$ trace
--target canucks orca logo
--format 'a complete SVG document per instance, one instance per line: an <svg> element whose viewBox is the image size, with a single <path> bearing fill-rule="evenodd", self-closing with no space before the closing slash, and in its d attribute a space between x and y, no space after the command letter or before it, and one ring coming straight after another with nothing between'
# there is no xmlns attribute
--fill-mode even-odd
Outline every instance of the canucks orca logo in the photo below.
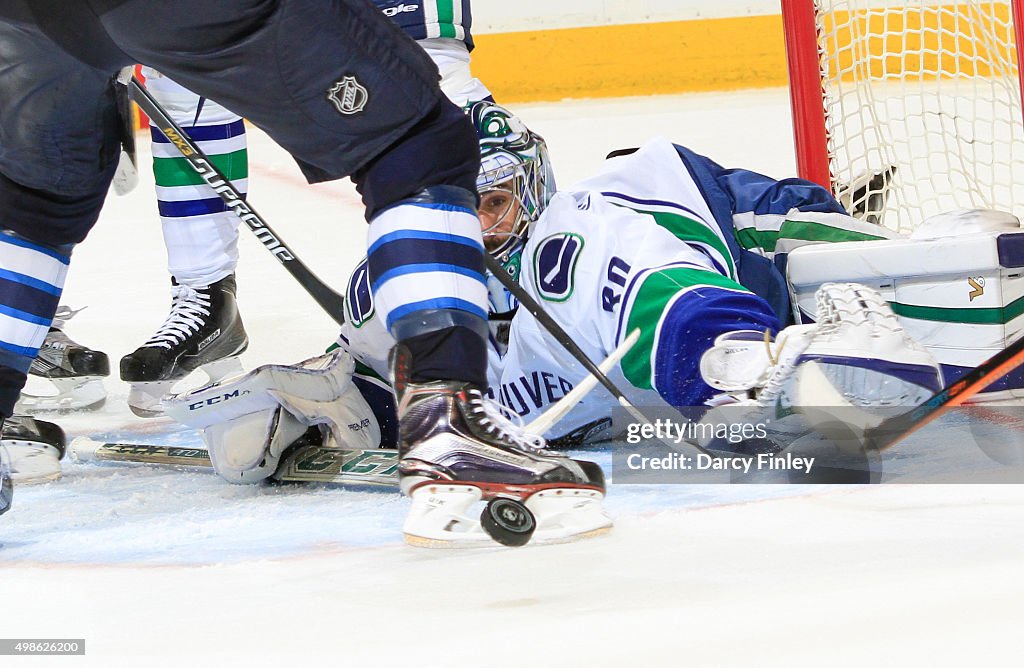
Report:
<svg viewBox="0 0 1024 668"><path fill-rule="evenodd" d="M548 237L540 242L534 253L534 278L538 292L544 300L560 302L565 301L572 295L574 287L574 274L576 265L584 245L584 240L580 235L571 233L561 233Z"/></svg>
<svg viewBox="0 0 1024 668"><path fill-rule="evenodd" d="M348 283L345 302L346 318L354 327L359 328L367 321L371 319L374 313L374 306L369 276L368 259L363 259L355 269Z"/></svg>

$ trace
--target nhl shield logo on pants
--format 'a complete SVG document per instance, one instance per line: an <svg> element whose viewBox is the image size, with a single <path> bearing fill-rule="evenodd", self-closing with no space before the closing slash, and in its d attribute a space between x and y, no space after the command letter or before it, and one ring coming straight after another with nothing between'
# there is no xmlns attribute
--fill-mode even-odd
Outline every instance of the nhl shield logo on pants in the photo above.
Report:
<svg viewBox="0 0 1024 668"><path fill-rule="evenodd" d="M334 105L340 113L348 115L359 113L365 108L369 97L367 89L352 76L345 76L329 89L327 97Z"/></svg>

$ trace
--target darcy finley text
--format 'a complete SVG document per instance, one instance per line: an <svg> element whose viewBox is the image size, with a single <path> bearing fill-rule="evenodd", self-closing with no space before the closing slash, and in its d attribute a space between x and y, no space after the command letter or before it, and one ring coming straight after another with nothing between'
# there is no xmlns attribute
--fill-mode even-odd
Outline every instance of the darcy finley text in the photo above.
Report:
<svg viewBox="0 0 1024 668"><path fill-rule="evenodd" d="M633 470L741 470L745 473L749 473L753 465L758 470L801 470L809 474L816 458L795 456L789 453L778 455L762 453L754 457L716 457L703 453L692 456L676 453L654 458L634 453L627 457L627 466Z"/></svg>

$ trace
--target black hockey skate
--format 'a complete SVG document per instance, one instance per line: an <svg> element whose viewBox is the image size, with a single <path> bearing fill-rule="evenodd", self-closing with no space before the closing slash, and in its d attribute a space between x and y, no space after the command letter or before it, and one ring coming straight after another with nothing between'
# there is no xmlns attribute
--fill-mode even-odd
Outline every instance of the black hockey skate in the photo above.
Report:
<svg viewBox="0 0 1024 668"><path fill-rule="evenodd" d="M105 402L107 392L102 379L110 374L109 358L105 353L91 349L72 340L64 331L67 321L83 309L73 310L65 306L60 306L36 358L29 369L30 382L23 391L15 408L16 412L63 411L100 408ZM40 393L36 388L36 378L46 381L54 387L57 393Z"/></svg>
<svg viewBox="0 0 1024 668"><path fill-rule="evenodd" d="M32 417L15 415L4 420L0 440L7 453L10 478L20 484L55 480L61 476L61 467L60 462L66 451L66 438L62 429L54 423L36 419Z"/></svg>
<svg viewBox="0 0 1024 668"><path fill-rule="evenodd" d="M601 468L592 462L575 460L545 449L544 438L524 432L521 426L511 421L497 404L489 401L471 384L454 381L422 383L405 382L400 347L396 345L395 386L399 404L400 454L399 474L401 490L414 501L404 527L406 542L422 547L454 547L492 545L490 539L507 546L522 546L535 537L536 542L559 542L604 533L612 524L600 506L606 489ZM487 503L478 519L465 515L470 506L482 500Z"/></svg>
<svg viewBox="0 0 1024 668"><path fill-rule="evenodd" d="M163 414L158 402L173 389L176 382L200 368L215 382L243 370L237 357L247 349L248 339L237 308L235 276L230 275L206 288L195 289L173 283L171 311L165 322L145 344L120 360L120 377L131 384L128 400L129 408L139 417L153 417Z"/></svg>

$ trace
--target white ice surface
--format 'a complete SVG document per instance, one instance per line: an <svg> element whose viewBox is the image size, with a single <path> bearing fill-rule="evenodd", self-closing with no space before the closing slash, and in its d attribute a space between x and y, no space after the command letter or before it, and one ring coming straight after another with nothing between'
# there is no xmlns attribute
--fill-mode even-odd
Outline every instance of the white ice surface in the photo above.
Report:
<svg viewBox="0 0 1024 668"><path fill-rule="evenodd" d="M86 638L86 658L0 659L0 665L341 665L654 666L1021 665L1024 613L1024 490L1014 485L894 485L851 487L613 485L606 503L617 524L607 537L560 546L449 552L422 551L402 545L399 530L408 502L391 492L317 487L235 488L206 473L67 462L61 482L17 489L15 508L0 520L0 638ZM561 184L586 176L610 149L633 146L658 133L712 156L723 165L749 167L781 178L794 172L786 91L767 91L521 106L516 110L549 141ZM110 198L96 231L76 250L64 303L89 306L68 327L73 338L108 352L114 365L161 324L170 299L144 140L142 184L132 195ZM250 135L250 201L319 276L338 287L362 252L365 231L357 198L348 183L306 186L288 156L255 130ZM334 325L247 232L243 232L238 296L252 343L244 364L297 361L322 351L337 333ZM70 434L195 445L194 434L164 435L162 423L135 419L123 405L127 386L111 378L108 405L99 412L57 418Z"/></svg>

